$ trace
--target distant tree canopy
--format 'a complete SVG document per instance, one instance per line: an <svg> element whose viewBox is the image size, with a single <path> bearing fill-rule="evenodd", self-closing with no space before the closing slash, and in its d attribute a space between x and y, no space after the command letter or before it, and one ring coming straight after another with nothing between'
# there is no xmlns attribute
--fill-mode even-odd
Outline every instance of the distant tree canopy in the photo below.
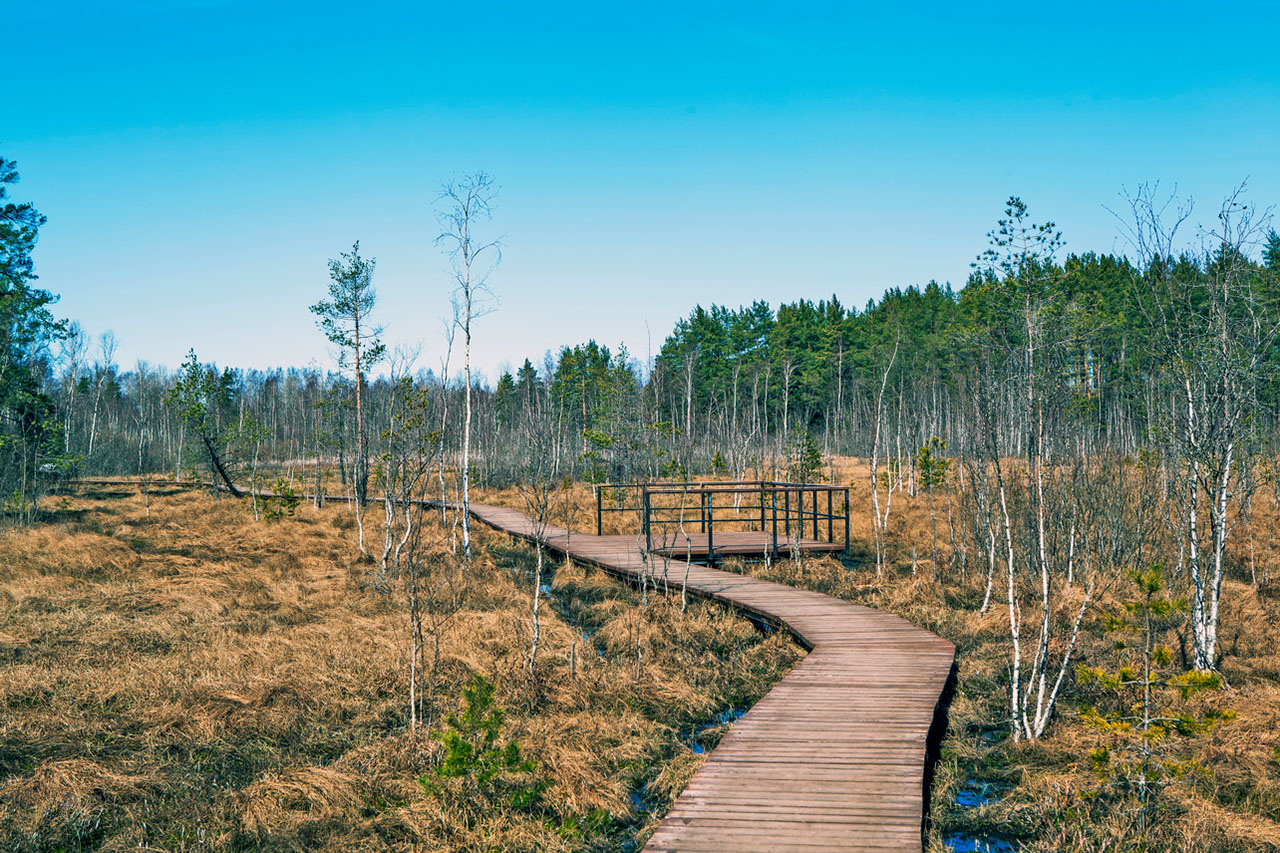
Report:
<svg viewBox="0 0 1280 853"><path fill-rule="evenodd" d="M48 345L65 333L65 323L54 318L49 306L58 301L55 295L36 286L32 254L45 218L31 204L8 201L10 188L20 179L14 162L0 157L0 498L7 516L28 516L33 509L41 480L68 463L61 453L59 425L53 398L45 386L50 371Z"/></svg>
<svg viewBox="0 0 1280 853"><path fill-rule="evenodd" d="M735 307L698 306L676 323L649 366L591 339L497 377L491 389L476 383L476 476L482 484L515 476L504 460L505 435L535 402L562 438L570 474L611 477L709 472L716 453L735 475L761 463L763 448L782 458L795 431L809 431L827 452L870 455L876 393L891 361L884 395L886 446L907 460L934 435L946 441L948 453L963 454L978 438L974 394L989 388L1003 450L1021 454L1028 300L1033 301L1040 340L1038 382L1054 384L1054 399L1088 447L1129 451L1142 446L1169 423L1171 398L1160 382L1162 360L1142 285L1169 276L1207 287L1223 257L1182 254L1139 266L1123 256L1085 252L1040 264L1032 274L1011 277L980 264L959 291L940 283L891 288L859 310L838 298ZM145 368L122 374L112 363L54 378L44 352L63 327L48 313L52 295L7 278L6 427L10 435L27 430L23 448L47 447L56 427L52 400L57 397L69 455L87 457L91 390L101 382L101 433L86 468L120 473L172 468L180 445L177 414L159 402L180 377ZM242 409L272 432L266 443L282 456L319 451L333 455L344 471L358 458L355 413L336 403L353 395L351 378L312 370L271 371L232 371L237 422ZM1238 267L1263 310L1280 312L1280 237L1271 232L1254 260L1241 259ZM1270 437L1277 422L1276 353L1271 351L1252 379L1259 426ZM440 386L434 374L420 373L419 382L436 387L445 447L458 438L461 383ZM367 423L381 424L392 384L379 377L369 379ZM1193 289L1166 316L1190 328L1202 304ZM4 459L16 477L21 466L11 443Z"/></svg>
<svg viewBox="0 0 1280 853"><path fill-rule="evenodd" d="M1070 391L1069 405L1093 440L1126 448L1134 448L1157 423L1150 379L1154 370L1151 328L1138 298L1134 283L1161 274L1161 268L1138 270L1125 257L1087 253L1067 256L1060 264L1047 264L1031 279L1002 278L990 270L975 271L959 293L940 283L891 289L860 312L837 299L783 303L775 311L762 301L745 308L699 307L678 323L660 351L650 383L660 414L682 429L712 426L726 419L750 424L761 433L776 434L799 428L830 434L835 447L856 452L864 445L870 395L896 341L900 346L888 381L894 410L911 415L914 446L931 435L950 437L965 421L943 415L960 407L994 346L1017 355L1027 335L1019 307L1028 297L1040 302L1042 320L1053 328L1054 349L1044 354ZM1262 263L1247 262L1258 299L1275 303L1280 285L1280 239L1273 231ZM1184 277L1209 280L1215 259L1183 255L1164 261ZM1261 408L1275 416L1277 391L1270 385L1259 387ZM1191 302L1169 308L1191 314L1197 306ZM1273 353L1267 372L1276 367Z"/></svg>

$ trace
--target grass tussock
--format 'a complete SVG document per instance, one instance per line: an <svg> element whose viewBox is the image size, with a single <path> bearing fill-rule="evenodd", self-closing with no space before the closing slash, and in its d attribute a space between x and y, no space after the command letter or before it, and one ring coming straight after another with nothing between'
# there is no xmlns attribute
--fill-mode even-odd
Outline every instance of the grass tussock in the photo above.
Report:
<svg viewBox="0 0 1280 853"><path fill-rule="evenodd" d="M335 504L272 523L256 521L243 502L176 488L153 490L148 497L123 486L87 486L49 504L49 523L0 535L0 849L18 851L163 850L621 850L641 841L702 759L691 746L706 747L718 734L700 731L718 711L762 696L802 653L783 636L763 634L721 608L632 590L591 569L551 566L537 673L527 673L533 552L501 535L476 527L477 558L466 567L448 550L449 530L429 519L430 570L451 579L457 609L439 632L440 654L430 697L431 725L412 733L408 726L408 609L402 578L375 584L376 566L358 555L351 507ZM465 780L438 778L446 719L462 712L462 687L478 673L491 680L503 715L500 737L517 743L540 785L536 801L514 803L500 787L461 797Z"/></svg>

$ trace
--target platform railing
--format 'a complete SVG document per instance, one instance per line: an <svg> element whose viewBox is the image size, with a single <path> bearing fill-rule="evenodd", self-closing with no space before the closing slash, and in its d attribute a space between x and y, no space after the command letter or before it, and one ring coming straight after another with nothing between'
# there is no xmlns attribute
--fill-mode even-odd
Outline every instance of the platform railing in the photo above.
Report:
<svg viewBox="0 0 1280 853"><path fill-rule="evenodd" d="M673 528L687 537L693 531L707 536L707 563L716 562L715 536L718 527L723 534L730 525L765 532L768 555L777 559L780 541L788 548L798 547L798 539L837 544L837 536L843 534L843 551L849 550L849 487L826 484L758 480L752 481L662 482L624 484L608 483L595 486L597 535L603 535L606 514L634 514L638 519L648 552L654 551L657 537L659 549L668 549L680 540L669 538Z"/></svg>

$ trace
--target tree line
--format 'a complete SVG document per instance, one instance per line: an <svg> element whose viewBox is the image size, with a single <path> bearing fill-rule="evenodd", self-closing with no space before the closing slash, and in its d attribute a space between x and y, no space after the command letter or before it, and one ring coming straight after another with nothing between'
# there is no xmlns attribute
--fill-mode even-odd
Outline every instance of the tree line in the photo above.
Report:
<svg viewBox="0 0 1280 853"><path fill-rule="evenodd" d="M1280 360L1280 240L1267 214L1235 191L1197 232L1190 205L1149 185L1128 196L1116 222L1129 247L1127 254L1069 253L1055 224L1034 221L1022 200L1010 198L960 290L935 282L891 289L859 310L831 299L695 308L678 322L649 364L591 340L530 359L489 386L473 371L470 347L496 304L488 282L501 258L501 242L487 236L497 187L483 172L443 184L438 205L441 248L452 262L453 317L427 365L422 346L386 348L377 315L374 259L361 256L359 244L330 262L328 289L310 309L338 356L332 368L229 369L190 353L180 370L115 364L113 335L90 340L78 325L52 316L53 295L36 287L31 254L42 218L29 204L0 207L0 301L6 338L0 358L0 478L9 519L32 519L42 491L73 474L200 475L233 489L262 486L347 494L357 508L381 503L384 518L369 532L358 509L360 548L391 574L414 535L409 499L423 495L466 504L472 487L519 487L544 527L554 491L571 481L632 481L717 475L766 478L834 476L833 457L858 457L872 494L875 572L892 567L894 494L926 494L932 520L929 556L910 565L944 579L977 579L978 609L1007 608L1010 634L1010 719L1017 736L1040 737L1071 666L1077 632L1092 598L1131 569L1155 564L1189 596L1187 667L1210 672L1216 664L1219 602L1224 576L1244 570L1228 549L1261 489L1276 491L1277 365ZM463 553L470 553L468 518L461 512L451 521ZM0 160L0 199L17 174L12 162ZM935 491L946 496L946 526L938 525Z"/></svg>

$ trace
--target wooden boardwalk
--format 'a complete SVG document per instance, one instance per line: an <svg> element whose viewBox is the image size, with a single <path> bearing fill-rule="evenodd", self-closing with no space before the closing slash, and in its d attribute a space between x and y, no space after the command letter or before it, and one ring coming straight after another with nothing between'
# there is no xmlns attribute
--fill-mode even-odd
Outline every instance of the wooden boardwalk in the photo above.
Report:
<svg viewBox="0 0 1280 853"><path fill-rule="evenodd" d="M954 645L896 616L818 593L696 565L688 566L688 589L786 627L811 653L733 725L686 787L643 849L654 853L784 851L920 851L927 789L927 749L939 734L955 653ZM646 572L635 536L597 536L548 527L544 538L551 549L625 578L636 579ZM536 537L533 521L514 509L471 504L472 515L484 523L530 541ZM666 570L683 581L687 564L671 560Z"/></svg>

